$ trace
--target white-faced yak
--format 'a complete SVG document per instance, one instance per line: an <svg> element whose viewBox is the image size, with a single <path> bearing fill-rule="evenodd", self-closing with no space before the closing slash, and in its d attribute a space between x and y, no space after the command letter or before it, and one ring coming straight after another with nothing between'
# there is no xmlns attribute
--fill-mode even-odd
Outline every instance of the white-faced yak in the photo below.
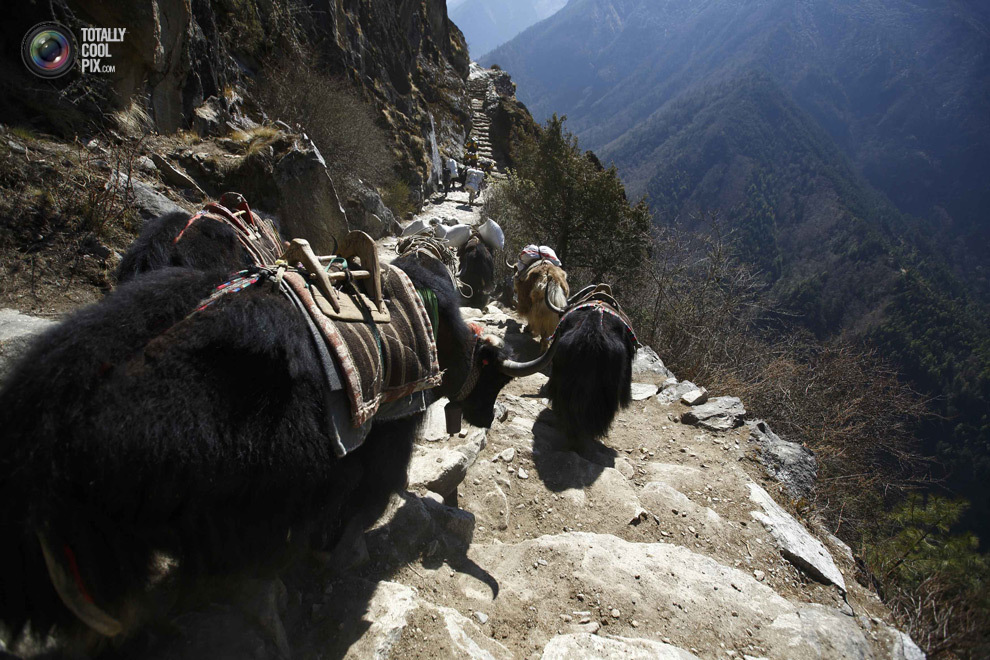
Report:
<svg viewBox="0 0 990 660"><path fill-rule="evenodd" d="M514 276L514 286L516 294L516 311L526 318L528 329L533 336L540 338L541 350L546 350L549 341L549 337L553 335L559 321L561 312L555 311L566 306L569 291L566 272L560 267L549 260L542 259L533 263Z"/></svg>
<svg viewBox="0 0 990 660"><path fill-rule="evenodd" d="M170 598L209 576L244 575L277 569L293 552L314 542L329 548L355 519L368 524L380 515L391 493L403 489L415 431L424 414L374 419L362 445L341 458L331 447L332 424L343 393L330 391L307 320L265 279L200 309L202 302L236 270L252 263L223 223L201 222L193 233L205 242L178 244L174 238L184 219L171 216L150 225L159 236L143 235L123 263L133 265L126 282L104 300L80 310L38 338L0 387L0 641L15 654L24 639L50 634L70 652L110 646L142 628L163 592ZM430 290L437 299L437 355L443 381L426 395L460 399L465 419L479 427L492 424L495 397L511 376L532 373L533 364L519 364L464 324L458 310L459 298L442 263L411 255L395 262L418 289Z"/></svg>
<svg viewBox="0 0 990 660"><path fill-rule="evenodd" d="M607 284L583 289L570 298L566 309L558 307L548 298L547 305L561 315L548 354L552 355L551 375L547 387L557 424L570 442L580 449L586 448L591 442L606 436L619 409L627 407L631 401L632 363L638 343L629 321L611 296Z"/></svg>

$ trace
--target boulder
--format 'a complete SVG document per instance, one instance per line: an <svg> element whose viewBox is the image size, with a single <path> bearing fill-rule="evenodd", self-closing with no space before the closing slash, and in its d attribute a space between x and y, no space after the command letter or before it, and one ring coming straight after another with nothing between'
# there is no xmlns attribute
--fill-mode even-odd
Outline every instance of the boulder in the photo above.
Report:
<svg viewBox="0 0 990 660"><path fill-rule="evenodd" d="M189 176L168 162L168 160L156 153L152 153L151 158L165 181L180 188L192 190L205 196L206 194L199 185Z"/></svg>
<svg viewBox="0 0 990 660"><path fill-rule="evenodd" d="M363 613L362 624L366 630L363 635L346 650L345 659L396 657L401 639L417 632L430 621L429 629L439 631L443 636L431 638L430 644L435 650L441 646L449 651L450 656L475 660L510 660L513 656L507 649L484 632L477 623L452 608L435 605L421 598L417 590L402 584L387 581L374 586L374 592ZM479 622L488 616L477 617Z"/></svg>
<svg viewBox="0 0 990 660"><path fill-rule="evenodd" d="M632 365L632 372L634 375L649 374L654 374L659 377L664 378L672 377L674 375L666 367L659 356L653 349L648 346L642 346L636 353Z"/></svg>
<svg viewBox="0 0 990 660"><path fill-rule="evenodd" d="M385 236L399 233L401 229L392 212L384 203L380 195L377 191L360 180L350 180L345 183L344 188L349 191L346 205L348 224L353 229L358 229L367 233L377 240Z"/></svg>
<svg viewBox="0 0 990 660"><path fill-rule="evenodd" d="M776 503L770 495L757 484L749 483L750 500L761 506L762 511L751 511L752 517L761 522L774 539L783 556L801 570L816 580L828 584L834 584L844 593L846 589L844 578L837 568L831 555L820 541L813 537L807 529Z"/></svg>
<svg viewBox="0 0 990 660"><path fill-rule="evenodd" d="M632 383L631 387L632 401L640 401L648 399L653 396L656 395L659 389L657 385L644 383Z"/></svg>
<svg viewBox="0 0 990 660"><path fill-rule="evenodd" d="M771 648L788 649L785 657L795 660L826 658L877 658L864 632L855 625L851 625L850 618L834 610L829 610L823 607L811 605L779 616L759 632L762 644Z"/></svg>
<svg viewBox="0 0 990 660"><path fill-rule="evenodd" d="M708 401L708 393L706 389L702 387L703 388L696 389L686 393L679 400L686 405L691 406L702 405Z"/></svg>
<svg viewBox="0 0 990 660"><path fill-rule="evenodd" d="M696 385L690 381L682 381L669 384L658 394L657 399L659 403L666 405L673 403L689 392L698 389Z"/></svg>
<svg viewBox="0 0 990 660"><path fill-rule="evenodd" d="M721 431L731 430L741 424L746 411L740 399L733 397L716 397L701 405L694 406L682 416L681 421L686 424L696 425L710 430Z"/></svg>
<svg viewBox="0 0 990 660"><path fill-rule="evenodd" d="M449 400L445 396L433 403L427 408L423 422L418 431L418 439L428 442L435 442L446 439L451 435L447 431L446 418L444 409Z"/></svg>
<svg viewBox="0 0 990 660"><path fill-rule="evenodd" d="M172 212L190 212L156 190L150 184L132 180L131 186L133 194L133 202L140 216L144 219L153 219Z"/></svg>
<svg viewBox="0 0 990 660"><path fill-rule="evenodd" d="M4 379L17 359L28 349L33 339L38 335L56 324L50 320L30 316L13 309L0 309L0 382Z"/></svg>
<svg viewBox="0 0 990 660"><path fill-rule="evenodd" d="M750 425L750 440L759 446L757 457L769 475L782 484L789 495L796 499L809 497L817 476L817 465L813 452L798 443L784 440L777 436L764 421L758 420Z"/></svg>
<svg viewBox="0 0 990 660"><path fill-rule="evenodd" d="M453 448L416 446L408 470L408 481L410 489L425 489L439 494L445 497L455 492L458 486L464 479L468 470L475 462L479 454L486 444L486 430L480 429L470 435L465 443Z"/></svg>
<svg viewBox="0 0 990 660"><path fill-rule="evenodd" d="M305 135L297 136L289 150L279 157L275 164L274 174L279 196L279 207L283 239L302 238L308 240L317 254L331 254L335 245L334 236L342 238L348 233L349 227L344 211L340 204L334 184L326 167L326 163L319 151L309 138Z"/></svg>

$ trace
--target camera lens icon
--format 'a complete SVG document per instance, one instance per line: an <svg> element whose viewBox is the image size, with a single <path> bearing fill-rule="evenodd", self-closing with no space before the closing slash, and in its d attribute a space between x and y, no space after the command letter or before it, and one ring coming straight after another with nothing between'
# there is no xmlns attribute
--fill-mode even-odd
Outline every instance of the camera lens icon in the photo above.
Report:
<svg viewBox="0 0 990 660"><path fill-rule="evenodd" d="M76 44L72 33L65 27L59 24L47 22L39 24L32 28L25 36L22 42L21 52L24 63L31 72L43 78L56 78L65 74L70 71L76 59Z"/></svg>

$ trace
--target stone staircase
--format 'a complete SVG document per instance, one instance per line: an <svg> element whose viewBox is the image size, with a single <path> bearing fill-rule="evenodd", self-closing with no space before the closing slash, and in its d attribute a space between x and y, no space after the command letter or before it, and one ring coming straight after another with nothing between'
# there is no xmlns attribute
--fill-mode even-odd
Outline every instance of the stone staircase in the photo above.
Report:
<svg viewBox="0 0 990 660"><path fill-rule="evenodd" d="M487 158L496 163L492 173L492 179L504 179L505 175L501 170L500 166L493 156L490 137L491 120L484 111L484 105L489 85L489 79L485 76L470 78L466 86L471 98L472 118L472 129L469 136L478 144L478 154L480 158Z"/></svg>

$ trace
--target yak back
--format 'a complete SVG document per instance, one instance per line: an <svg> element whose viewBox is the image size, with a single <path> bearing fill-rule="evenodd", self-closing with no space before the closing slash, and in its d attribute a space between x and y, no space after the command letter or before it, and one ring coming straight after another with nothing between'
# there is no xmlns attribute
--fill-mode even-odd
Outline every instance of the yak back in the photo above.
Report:
<svg viewBox="0 0 990 660"><path fill-rule="evenodd" d="M491 289L495 279L495 262L490 248L481 240L479 236L475 235L461 248L459 256L460 264L460 272L458 277L472 288L472 295L469 301L472 306L479 307L487 302L487 292Z"/></svg>
<svg viewBox="0 0 990 660"><path fill-rule="evenodd" d="M332 520L348 479L325 436L322 379L304 320L281 298L260 285L223 298L201 312L187 316L223 279L218 274L171 268L142 276L95 305L83 309L37 339L0 389L0 501L4 502L0 516L0 621L16 630L19 618L31 611L33 630L69 617L48 581L34 531L44 529L71 546L83 581L96 603L112 612L146 583L153 551L176 558L183 574L224 573L274 556L284 544L290 527L317 518Z"/></svg>
<svg viewBox="0 0 990 660"><path fill-rule="evenodd" d="M548 387L554 413L567 438L580 441L596 439L606 435L618 410L628 406L631 401L631 363L636 350L625 324L619 319L596 308L586 308L567 313L558 326L554 340L557 346Z"/></svg>
<svg viewBox="0 0 990 660"><path fill-rule="evenodd" d="M205 217L188 226L191 215L183 212L173 212L145 222L138 237L123 256L117 272L118 282L127 282L142 274L168 267L187 267L199 270L215 270L230 273L249 267L254 263L252 257L242 246L235 230L226 224ZM176 241L181 232L182 238Z"/></svg>

